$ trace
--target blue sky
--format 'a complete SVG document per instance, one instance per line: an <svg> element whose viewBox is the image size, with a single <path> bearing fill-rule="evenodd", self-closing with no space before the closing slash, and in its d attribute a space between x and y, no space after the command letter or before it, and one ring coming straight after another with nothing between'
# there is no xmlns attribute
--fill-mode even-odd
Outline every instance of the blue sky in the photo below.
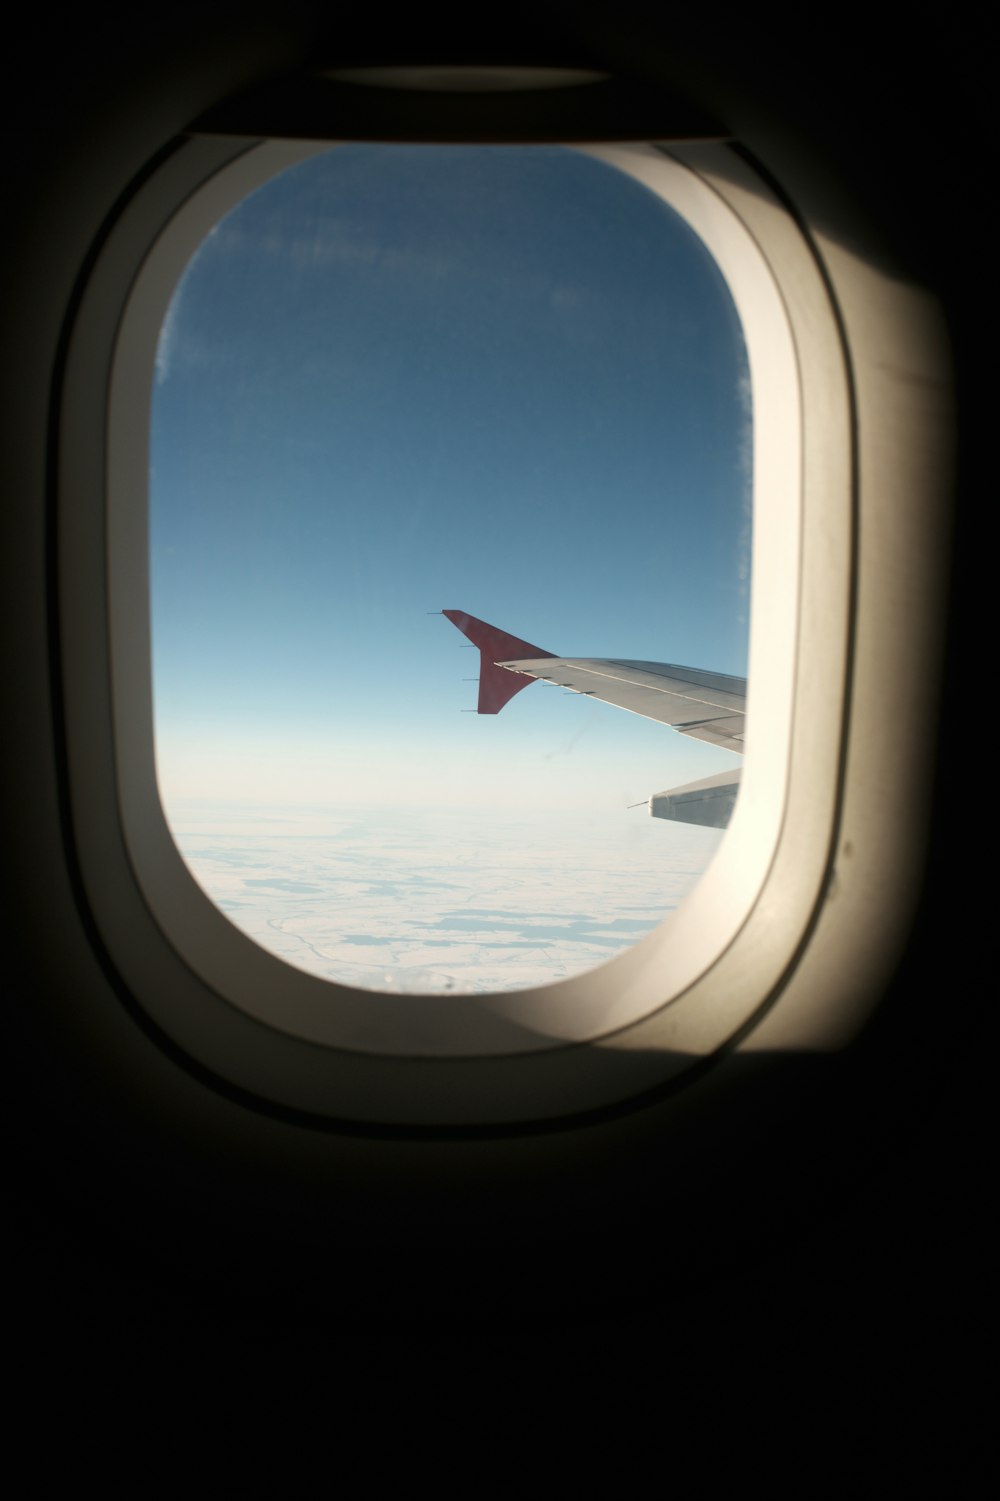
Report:
<svg viewBox="0 0 1000 1501"><path fill-rule="evenodd" d="M732 758L630 715L539 685L518 696L496 720L459 712L475 703L476 654L434 609L460 607L557 654L639 657L744 674L749 603L750 410L746 356L735 309L716 266L691 230L651 192L609 166L563 148L435 148L349 145L309 159L249 196L203 243L176 291L161 337L151 418L151 586L158 765L165 795L313 802L554 804L606 799L610 807L732 763Z"/></svg>

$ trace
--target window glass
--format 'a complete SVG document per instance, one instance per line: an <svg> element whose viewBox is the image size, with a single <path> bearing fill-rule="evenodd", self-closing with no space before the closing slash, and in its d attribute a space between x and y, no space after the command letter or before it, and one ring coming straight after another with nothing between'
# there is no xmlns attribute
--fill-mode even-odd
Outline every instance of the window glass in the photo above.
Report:
<svg viewBox="0 0 1000 1501"><path fill-rule="evenodd" d="M746 348L732 299L715 262L687 224L655 194L612 166L567 148L348 146L310 157L249 195L202 243L176 290L159 339L151 423L150 564L157 776L169 827L195 878L231 921L294 966L369 990L420 992L520 989L580 973L641 936L679 903L718 847L720 832L645 816L651 794L740 764L731 754L605 704L537 683L491 718L474 714L478 654L437 610L462 609L559 656L657 660L744 676L749 608L751 414Z"/></svg>

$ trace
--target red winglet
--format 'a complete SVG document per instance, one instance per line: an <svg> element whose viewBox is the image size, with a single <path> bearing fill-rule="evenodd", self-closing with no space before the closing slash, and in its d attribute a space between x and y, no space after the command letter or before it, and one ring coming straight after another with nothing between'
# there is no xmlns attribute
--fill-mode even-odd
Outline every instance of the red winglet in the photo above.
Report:
<svg viewBox="0 0 1000 1501"><path fill-rule="evenodd" d="M478 710L480 714L498 714L506 703L534 679L497 666L498 661L551 657L555 655L458 610L442 610L443 614L481 651Z"/></svg>

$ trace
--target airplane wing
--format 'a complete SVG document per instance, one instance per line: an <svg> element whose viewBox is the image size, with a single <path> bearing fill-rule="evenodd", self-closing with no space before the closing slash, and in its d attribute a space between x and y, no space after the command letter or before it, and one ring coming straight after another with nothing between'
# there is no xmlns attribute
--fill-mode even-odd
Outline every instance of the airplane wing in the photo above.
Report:
<svg viewBox="0 0 1000 1501"><path fill-rule="evenodd" d="M668 725L680 733L741 753L743 749L746 689L745 679L675 665L623 659L566 659L547 652L458 610L441 612L480 650L479 714L497 714L514 695L534 680L546 681ZM650 797L650 812L655 816L723 828L728 821L738 788L739 773L727 772Z"/></svg>
<svg viewBox="0 0 1000 1501"><path fill-rule="evenodd" d="M664 724L694 738L742 752L745 703L745 683L739 679L674 665L631 660L569 659L553 658L507 660L496 664L506 670L550 683L609 703Z"/></svg>

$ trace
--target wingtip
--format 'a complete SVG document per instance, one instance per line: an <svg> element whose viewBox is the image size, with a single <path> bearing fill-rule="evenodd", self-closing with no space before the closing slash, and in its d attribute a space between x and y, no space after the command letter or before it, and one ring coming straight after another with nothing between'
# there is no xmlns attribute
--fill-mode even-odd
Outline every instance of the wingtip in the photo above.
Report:
<svg viewBox="0 0 1000 1501"><path fill-rule="evenodd" d="M528 686L533 679L497 665L502 660L549 657L553 654L499 629L463 611L444 608L440 613L452 622L480 651L480 680L478 710L479 714L496 714L522 689Z"/></svg>

